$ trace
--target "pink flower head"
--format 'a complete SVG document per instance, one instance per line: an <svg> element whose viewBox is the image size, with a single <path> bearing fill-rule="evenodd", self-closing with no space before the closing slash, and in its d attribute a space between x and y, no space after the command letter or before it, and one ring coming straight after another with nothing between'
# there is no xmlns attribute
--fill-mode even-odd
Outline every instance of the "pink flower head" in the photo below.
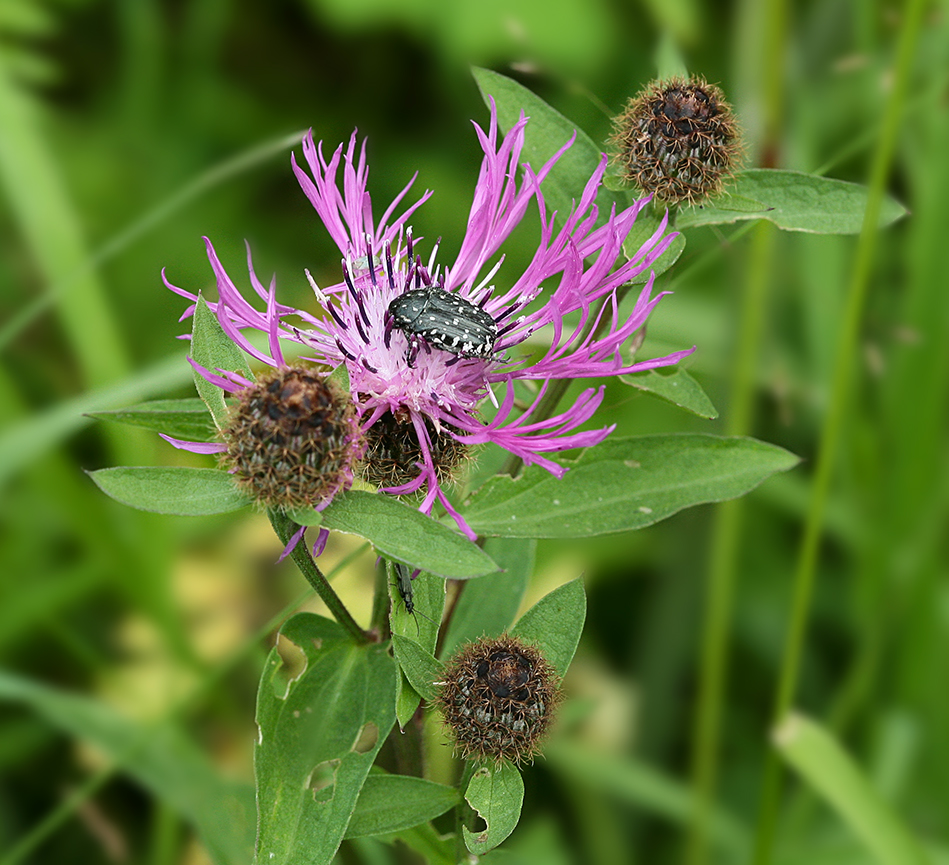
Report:
<svg viewBox="0 0 949 865"><path fill-rule="evenodd" d="M396 215L415 178L402 190L376 223L367 186L365 140L357 150L356 133L327 159L309 132L302 144L307 171L292 158L297 179L342 255L342 282L322 289L309 279L323 316L278 305L249 268L253 289L267 305L263 313L247 302L234 286L208 243L208 254L217 277L220 301L211 305L228 335L257 357L239 330L249 327L269 333L273 356L280 337L301 342L311 350L311 359L332 369L344 362L364 432L389 415L415 427L421 454L414 479L382 490L396 495L424 491L421 509L427 513L438 499L469 537L475 536L445 496L432 455L432 430L467 444L494 442L523 460L562 476L565 470L545 455L601 442L614 428L578 431L593 415L603 399L604 386L585 389L571 406L553 417L533 419L549 379L617 375L674 364L695 348L651 360L627 363L620 349L643 325L663 293L652 296L653 275L646 281L630 314L620 317L616 290L650 268L675 237L666 234L666 219L630 260L621 257L622 245L647 198L596 224L599 212L594 202L607 164L605 155L586 184L569 217L558 230L546 208L540 184L573 141L569 141L536 172L526 163L518 181L518 169L527 118L523 116L499 142L497 115L492 102L489 130L475 127L484 155L461 249L451 265L440 262L437 242L423 261L408 220L430 191ZM464 319L494 320L490 343L451 349L446 341L397 324L389 306L408 291L449 294ZM542 221L537 249L526 269L507 278L505 289L491 283L503 270L504 256L494 257L534 201ZM544 380L534 402L523 410L514 407L517 380ZM551 334L539 360L517 350L534 333ZM497 408L490 423L481 418L478 405L488 397ZM280 319L291 314L302 317L304 328L285 325ZM432 327L459 325L441 317ZM194 301L194 295L169 285L171 289Z"/></svg>

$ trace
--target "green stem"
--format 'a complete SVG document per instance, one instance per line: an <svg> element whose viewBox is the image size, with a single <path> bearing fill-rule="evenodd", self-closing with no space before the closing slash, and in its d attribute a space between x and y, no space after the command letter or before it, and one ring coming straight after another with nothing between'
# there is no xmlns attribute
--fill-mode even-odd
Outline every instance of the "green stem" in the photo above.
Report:
<svg viewBox="0 0 949 865"><path fill-rule="evenodd" d="M727 684L727 659L742 521L742 502L737 500L720 504L716 511L710 547L707 596L701 648L698 704L693 731L692 772L694 803L687 844L686 862L696 865L707 861L709 824L718 770L718 752L722 711ZM745 435L751 430L756 380L775 230L770 224L762 223L757 226L752 248L738 335L738 346L734 362L728 420L725 431L729 435Z"/></svg>
<svg viewBox="0 0 949 865"><path fill-rule="evenodd" d="M926 0L907 0L898 46L893 86L886 105L884 121L871 168L867 207L859 240L838 342L828 411L821 432L814 482L795 574L792 607L774 709L774 719L777 724L791 707L797 687L803 646L810 609L822 523L850 395L858 337L874 256L878 223L887 179L895 148L904 101ZM765 778L754 858L755 865L766 865L770 860L781 790L781 770L772 750L766 758Z"/></svg>
<svg viewBox="0 0 949 865"><path fill-rule="evenodd" d="M294 546L291 556L303 575L325 604L340 625L351 634L355 642L362 644L373 642L372 636L358 625L331 586L313 559L305 542L301 541ZM299 527L283 513L274 509L268 509L268 515L274 530L282 542L286 545L294 533Z"/></svg>

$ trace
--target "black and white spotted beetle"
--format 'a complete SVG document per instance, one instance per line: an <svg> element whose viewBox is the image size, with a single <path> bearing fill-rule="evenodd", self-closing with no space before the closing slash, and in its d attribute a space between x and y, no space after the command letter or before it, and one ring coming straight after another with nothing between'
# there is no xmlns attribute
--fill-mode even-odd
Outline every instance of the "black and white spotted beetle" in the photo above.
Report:
<svg viewBox="0 0 949 865"><path fill-rule="evenodd" d="M411 367L418 354L420 344L439 349L464 358L492 358L499 333L497 322L484 310L465 299L436 285L407 290L387 306L393 327L405 333L409 340L408 362Z"/></svg>

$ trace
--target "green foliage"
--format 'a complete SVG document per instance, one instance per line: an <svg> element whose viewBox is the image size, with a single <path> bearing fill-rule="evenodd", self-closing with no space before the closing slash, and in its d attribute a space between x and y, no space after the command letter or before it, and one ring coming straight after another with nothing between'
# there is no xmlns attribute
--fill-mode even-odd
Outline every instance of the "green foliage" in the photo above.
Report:
<svg viewBox="0 0 949 865"><path fill-rule="evenodd" d="M476 769L465 791L465 799L485 823L486 828L474 832L463 826L465 843L469 850L477 855L482 855L495 847L511 834L519 819L524 796L524 785L519 771L511 764L505 761L499 765L482 765Z"/></svg>
<svg viewBox="0 0 949 865"><path fill-rule="evenodd" d="M561 221L567 218L586 183L602 160L601 150L586 133L526 88L509 78L493 71L476 67L472 71L484 99L493 98L497 108L499 126L506 131L518 122L522 112L531 119L526 128L524 155L537 171L562 148L571 137L575 136L574 144L552 169L543 185L544 196L549 209L556 210ZM618 209L626 205L626 196L601 188L596 199L602 222L614 204Z"/></svg>
<svg viewBox="0 0 949 865"><path fill-rule="evenodd" d="M484 545L485 550L499 566L500 571L466 583L448 624L441 657L450 657L461 643L474 641L482 636L498 636L511 625L520 606L535 564L537 542L532 539L488 538Z"/></svg>
<svg viewBox="0 0 949 865"><path fill-rule="evenodd" d="M676 220L676 228L683 229L704 225L721 225L749 219L766 219L785 230L824 234L856 234L861 230L868 194L866 186L787 170L749 169L738 174L724 196L705 205L683 208ZM906 209L891 197L886 197L880 216L879 227L884 227L906 215Z"/></svg>
<svg viewBox="0 0 949 865"><path fill-rule="evenodd" d="M463 514L471 526L482 534L512 537L586 537L648 526L687 507L703 503L727 500L748 492L772 474L795 467L799 459L783 449L751 439L693 435L667 435L625 439L612 436L602 444L588 449L576 460L565 463L569 470L561 480L538 468L528 468L520 478L494 477L472 496Z"/></svg>
<svg viewBox="0 0 949 865"><path fill-rule="evenodd" d="M346 838L391 834L423 824L459 804L460 794L456 788L413 777L372 772L366 779L362 787L356 807L346 831Z"/></svg>
<svg viewBox="0 0 949 865"><path fill-rule="evenodd" d="M214 469L178 467L116 467L89 472L90 477L103 492L120 502L139 509L155 513L197 516L227 513L248 506L251 500L236 487L230 475L226 472Z"/></svg>
<svg viewBox="0 0 949 865"><path fill-rule="evenodd" d="M124 408L89 412L90 417L142 428L167 435L170 437L188 441L209 442L215 439L216 433L207 408L199 397L173 400L155 400Z"/></svg>
<svg viewBox="0 0 949 865"><path fill-rule="evenodd" d="M722 414L679 372L628 377L651 401L612 383L593 424L618 424L612 441L675 430L726 432L735 417L734 381L749 382L750 434L788 449L762 452L749 439L730 469L748 468L734 496L805 457L799 469L763 484L738 519L718 779L708 817L708 862L749 862L759 807L759 778L790 600L789 575L808 502L854 251L852 237L865 218L867 166L893 82L896 33L910 13L843 0L797 8L792 22L769 19L774 5L652 1L631 13L618 3L471 3L460 11L432 1L305 2L303 18L221 4L0 2L0 523L0 802L0 859L95 864L110 856L88 830L97 814L127 847L127 861L165 863L205 854L217 865L248 865L256 827L250 775L234 780L253 733L249 695L273 638L260 620L295 608L302 583L257 513L230 496L227 478L161 466L181 456L144 429L190 440L212 440L207 413L183 397L191 372L175 341L186 302L162 289L159 272L189 291L215 291L200 235L209 234L231 273L245 283L243 237L249 237L263 284L276 272L279 300L315 313L303 267L324 286L339 281L338 250L324 235L287 169L290 130L312 125L328 156L356 125L367 133L375 218L419 168L416 192L437 191L411 218L423 257L436 237L458 249L477 166L469 120L487 121L467 64L495 67L475 73L482 94L495 96L503 128L530 114L524 160L536 169L577 130L577 142L543 187L561 222L604 148L611 114L655 72L690 68L722 84L745 126L748 166L720 200L675 213L676 239L655 266L656 290L673 290L650 320L642 358L697 344L690 366ZM802 657L800 699L822 718L781 727L780 756L799 776L777 811L775 864L946 861L949 833L943 794L948 785L945 588L949 293L945 292L945 227L949 222L949 119L944 109L949 21L931 13L914 53L917 69L900 114L898 149L881 214L863 321L851 321L865 363L850 386ZM698 508L648 529L634 483L601 509L595 498L647 474L596 456L571 457L563 482L531 467L518 482L499 478L473 494L467 516L478 531L524 519L541 527L544 500L583 505L583 535L562 540L488 537L481 559L466 541L438 546L445 571L478 560L442 630L441 658L465 640L510 629L526 592L584 572L589 601L584 641L559 730L523 776L525 811L518 827L486 863L679 862L697 809L686 766L696 707L681 695L702 676L699 615L723 600L710 589L714 509ZM340 860L391 865L409 848L432 865L457 865L479 824L454 837L449 810L468 792L494 832L517 821L520 799L490 777L460 790L448 748L419 724L405 670L427 694L436 675L437 627L399 605L369 613L373 557L334 529L320 568L348 560L335 587L382 643L360 648L324 620L295 634L314 661L293 685L325 719L314 667L366 706L294 740L286 763L269 754L263 786L299 804L301 862L346 838ZM361 502L339 524L410 566L440 530L415 529L408 499L388 524ZM389 742L422 743L427 779L366 769L373 755L351 753L365 715L405 720ZM309 747L350 760L329 803L302 789ZM736 361L747 272L767 286L757 353ZM576 624L553 606L517 623L575 646ZM413 585L416 610L441 621L445 582L435 569ZM533 253L530 221L513 236L495 281L501 289ZM81 470L126 501L171 512L221 513L211 521L170 520L116 505ZM670 450L654 478L672 501L676 476L691 477L691 456ZM641 213L624 245L633 254L662 218L650 208ZM724 496L724 482L694 478L684 506ZM208 368L236 363L213 350L216 320L200 310ZM609 179L599 203L625 206L636 194ZM767 244L742 240L754 221L785 229ZM277 692L265 695L280 730L296 726ZM389 745L374 757L392 773L405 771ZM502 462L490 446L475 454L481 473ZM221 418L223 394L207 389Z"/></svg>
<svg viewBox="0 0 949 865"><path fill-rule="evenodd" d="M323 524L326 528L359 535L371 541L378 550L388 558L445 578L466 579L495 572L498 568L483 551L465 537L391 497L354 490L335 497L331 505L323 511Z"/></svg>
<svg viewBox="0 0 949 865"><path fill-rule="evenodd" d="M305 655L306 668L288 681L278 649L274 648L267 658L258 693L257 718L260 734L255 753L259 819L257 849L257 862L298 863L330 863L341 841L372 763L394 723L395 666L382 645L355 646L337 624L312 614L301 613L286 622L280 633Z"/></svg>
<svg viewBox="0 0 949 865"><path fill-rule="evenodd" d="M633 374L621 376L620 380L624 383L676 405L702 418L713 419L718 418L718 412L698 383L685 369L676 368L671 374L662 374L655 369Z"/></svg>
<svg viewBox="0 0 949 865"><path fill-rule="evenodd" d="M578 645L586 616L586 599L582 578L577 578L545 596L526 612L511 631L511 635L537 647L561 676L565 675Z"/></svg>

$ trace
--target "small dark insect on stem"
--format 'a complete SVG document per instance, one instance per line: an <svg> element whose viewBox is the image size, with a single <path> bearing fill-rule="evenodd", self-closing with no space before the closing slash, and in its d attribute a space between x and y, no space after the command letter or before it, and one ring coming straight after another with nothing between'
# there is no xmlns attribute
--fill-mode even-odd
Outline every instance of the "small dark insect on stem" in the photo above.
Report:
<svg viewBox="0 0 949 865"><path fill-rule="evenodd" d="M331 586L313 559L306 543L302 538L292 551L291 556L303 575L326 605L339 624L351 635L355 642L365 644L373 641L373 637L358 625ZM275 532L285 545L299 527L283 513L274 509L268 509L268 515Z"/></svg>

